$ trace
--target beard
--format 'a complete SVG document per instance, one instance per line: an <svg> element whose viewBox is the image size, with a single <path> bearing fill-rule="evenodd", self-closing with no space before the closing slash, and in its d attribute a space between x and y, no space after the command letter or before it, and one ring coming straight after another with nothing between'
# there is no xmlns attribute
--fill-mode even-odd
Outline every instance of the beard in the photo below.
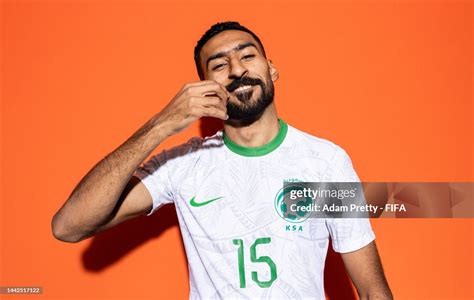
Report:
<svg viewBox="0 0 474 300"><path fill-rule="evenodd" d="M259 119L265 110L274 100L274 88L273 81L269 80L266 84L260 79L247 77L241 77L243 78L236 79L230 84L225 87L230 92L231 92L240 87L248 85L253 86L260 86L261 90L260 96L255 101L251 101L253 93L255 92L254 87L252 90L234 94L240 103L237 104L228 102L227 107L227 113L229 117L229 120L236 121L244 126L251 124Z"/></svg>

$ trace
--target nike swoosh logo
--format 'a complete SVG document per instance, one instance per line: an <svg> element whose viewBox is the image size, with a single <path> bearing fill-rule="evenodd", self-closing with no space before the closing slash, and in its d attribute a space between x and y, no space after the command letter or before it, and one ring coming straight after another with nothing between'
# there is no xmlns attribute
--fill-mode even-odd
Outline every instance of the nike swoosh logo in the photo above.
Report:
<svg viewBox="0 0 474 300"><path fill-rule="evenodd" d="M196 202L195 199L195 195L190 201L191 206L196 207L198 207L203 206L220 199L225 198L223 197L219 197L202 202Z"/></svg>

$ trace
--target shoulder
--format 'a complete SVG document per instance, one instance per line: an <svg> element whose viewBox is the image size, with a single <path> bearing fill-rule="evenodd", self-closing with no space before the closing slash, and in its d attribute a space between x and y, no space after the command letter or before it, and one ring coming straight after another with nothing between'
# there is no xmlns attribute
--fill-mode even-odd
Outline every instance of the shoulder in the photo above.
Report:
<svg viewBox="0 0 474 300"><path fill-rule="evenodd" d="M326 162L327 166L325 178L330 181L346 182L344 181L357 182L360 180L353 166L352 161L345 149L334 142L323 138L317 137L297 129L293 128L295 132L294 137L301 143L303 148L310 149L305 151L311 151L318 160L322 160Z"/></svg>
<svg viewBox="0 0 474 300"><path fill-rule="evenodd" d="M165 176L163 177L171 178L193 168L199 160L204 160L208 163L213 161L213 159L203 159L203 154L218 148L223 143L222 138L222 134L219 132L212 136L203 138L197 137L193 137L186 142L164 150L154 155L147 161L137 168L135 174L138 178L142 179L152 175L156 177ZM207 154L206 157L210 157L213 154Z"/></svg>
<svg viewBox="0 0 474 300"><path fill-rule="evenodd" d="M186 142L173 147L162 151L158 156L162 155L164 160L171 162L172 161L178 161L180 162L193 160L206 153L210 152L214 149L218 149L222 147L223 143L222 132L218 131L214 135L202 138L203 137L195 137L191 138Z"/></svg>
<svg viewBox="0 0 474 300"><path fill-rule="evenodd" d="M299 152L309 152L316 156L320 159L337 164L342 163L349 158L347 153L344 148L335 142L321 137L316 136L294 127L289 124L289 131L292 144L297 148Z"/></svg>

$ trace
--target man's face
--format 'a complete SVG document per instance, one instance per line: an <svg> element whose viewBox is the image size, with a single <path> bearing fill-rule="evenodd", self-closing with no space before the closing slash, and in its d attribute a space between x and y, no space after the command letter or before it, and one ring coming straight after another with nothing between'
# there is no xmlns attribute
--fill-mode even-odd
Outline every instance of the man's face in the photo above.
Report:
<svg viewBox="0 0 474 300"><path fill-rule="evenodd" d="M249 33L237 30L227 30L218 34L208 41L203 47L200 54L203 73L206 80L214 80L224 86L231 94L227 107L229 119L243 121L250 121L258 119L268 105L272 103L274 95L274 89L273 82L277 77L277 72L271 63L264 56L257 41Z"/></svg>

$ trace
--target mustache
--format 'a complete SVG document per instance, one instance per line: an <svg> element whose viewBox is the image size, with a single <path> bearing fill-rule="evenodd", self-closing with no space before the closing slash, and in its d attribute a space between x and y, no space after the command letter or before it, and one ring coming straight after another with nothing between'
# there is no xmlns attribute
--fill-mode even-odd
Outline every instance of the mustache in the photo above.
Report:
<svg viewBox="0 0 474 300"><path fill-rule="evenodd" d="M248 77L244 77L236 79L228 85L227 84L226 88L228 92L232 92L236 89L243 86L250 85L250 86L259 85L263 87L263 83L260 79Z"/></svg>

